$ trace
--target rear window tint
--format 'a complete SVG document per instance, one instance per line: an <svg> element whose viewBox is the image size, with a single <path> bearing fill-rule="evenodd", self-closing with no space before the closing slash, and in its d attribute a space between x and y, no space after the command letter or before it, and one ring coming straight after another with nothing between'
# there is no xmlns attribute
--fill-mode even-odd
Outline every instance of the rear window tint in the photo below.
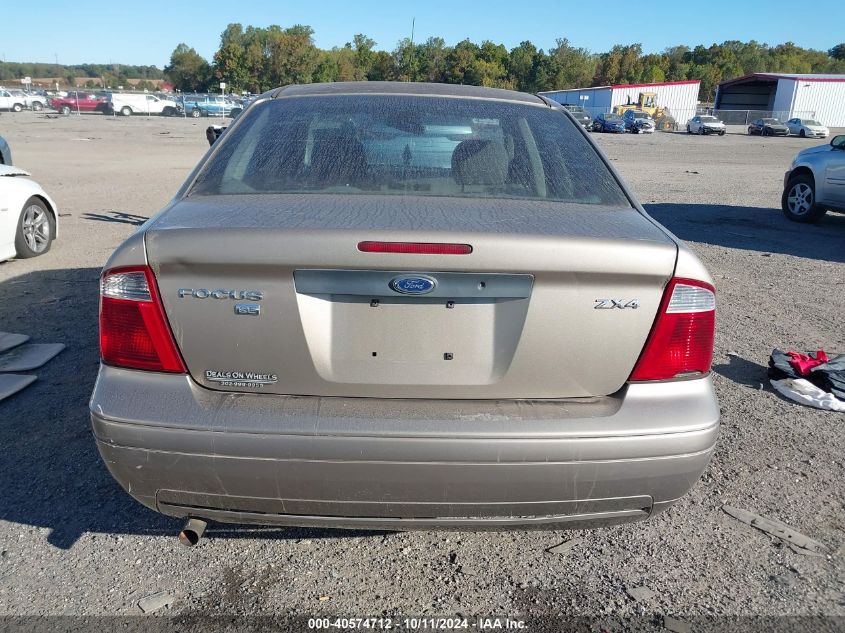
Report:
<svg viewBox="0 0 845 633"><path fill-rule="evenodd" d="M484 100L429 97L355 95L343 96L284 98L257 104L225 138L223 144L195 181L190 195L261 193L321 193L454 196L461 197L545 199L608 206L630 206L621 188L589 142L566 115L545 107Z"/></svg>

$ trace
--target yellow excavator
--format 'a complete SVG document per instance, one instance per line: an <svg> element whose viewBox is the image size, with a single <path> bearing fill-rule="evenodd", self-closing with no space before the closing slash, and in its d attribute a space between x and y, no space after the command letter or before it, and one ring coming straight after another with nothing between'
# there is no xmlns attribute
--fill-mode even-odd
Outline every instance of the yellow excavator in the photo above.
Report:
<svg viewBox="0 0 845 633"><path fill-rule="evenodd" d="M664 131L673 131L677 130L677 123L667 107L659 106L656 103L657 94L653 92L640 92L637 103L630 103L623 105L617 105L614 109L615 114L622 115L629 110L638 110L646 112L654 119L655 123L656 129Z"/></svg>

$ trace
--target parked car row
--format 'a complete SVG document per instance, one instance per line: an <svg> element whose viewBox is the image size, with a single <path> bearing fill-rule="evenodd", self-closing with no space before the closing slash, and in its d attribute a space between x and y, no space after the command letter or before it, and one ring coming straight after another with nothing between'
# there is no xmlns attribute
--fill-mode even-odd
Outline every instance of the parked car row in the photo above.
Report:
<svg viewBox="0 0 845 633"><path fill-rule="evenodd" d="M805 138L826 138L829 134L829 129L817 121L812 119L800 118L793 118L784 123L775 118L761 118L755 120L748 126L748 135L777 136L784 136L795 135Z"/></svg>
<svg viewBox="0 0 845 633"><path fill-rule="evenodd" d="M25 109L40 111L48 107L62 114L99 112L105 114L119 114L125 116L136 114L152 114L168 116L182 115L196 117L204 116L235 117L244 109L249 100L231 96L194 94L175 97L169 95L144 93L125 93L101 91L68 91L49 95L45 92L27 93L18 89L9 89L0 87L0 110L19 112Z"/></svg>

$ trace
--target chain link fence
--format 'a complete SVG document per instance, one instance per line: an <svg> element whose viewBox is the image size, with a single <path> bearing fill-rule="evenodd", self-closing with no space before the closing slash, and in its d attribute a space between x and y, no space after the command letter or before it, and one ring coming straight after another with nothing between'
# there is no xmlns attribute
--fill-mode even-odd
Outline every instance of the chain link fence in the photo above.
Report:
<svg viewBox="0 0 845 633"><path fill-rule="evenodd" d="M784 122L792 118L806 118L811 119L815 118L815 111L788 111L715 109L711 107L700 107L696 109L684 110L669 110L669 114L676 120L676 131L685 131L688 121L697 115L712 115L724 122L729 133L747 133L748 126L752 121L762 118L774 118ZM605 107L585 106L584 110L594 118L600 114L607 114L612 110Z"/></svg>
<svg viewBox="0 0 845 633"><path fill-rule="evenodd" d="M815 111L779 111L757 110L735 110L707 108L699 114L705 114L714 116L723 122L730 133L747 133L748 126L753 120L764 118L773 118L783 122L793 118L804 118L813 119L815 116Z"/></svg>

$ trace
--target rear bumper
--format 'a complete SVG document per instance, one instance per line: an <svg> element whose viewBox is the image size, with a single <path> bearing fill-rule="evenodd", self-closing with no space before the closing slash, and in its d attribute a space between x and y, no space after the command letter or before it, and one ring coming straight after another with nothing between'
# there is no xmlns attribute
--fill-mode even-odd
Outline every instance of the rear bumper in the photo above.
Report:
<svg viewBox="0 0 845 633"><path fill-rule="evenodd" d="M663 509L687 492L708 464L718 434L719 413L710 378L674 383L629 385L618 395L589 402L556 401L430 401L268 396L212 392L195 385L188 377L102 368L91 402L93 429L101 455L115 479L138 501L165 514L230 522L385 529L442 528L456 529L589 527L643 519Z"/></svg>

